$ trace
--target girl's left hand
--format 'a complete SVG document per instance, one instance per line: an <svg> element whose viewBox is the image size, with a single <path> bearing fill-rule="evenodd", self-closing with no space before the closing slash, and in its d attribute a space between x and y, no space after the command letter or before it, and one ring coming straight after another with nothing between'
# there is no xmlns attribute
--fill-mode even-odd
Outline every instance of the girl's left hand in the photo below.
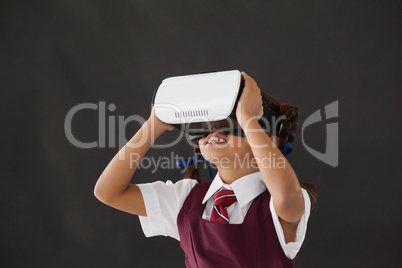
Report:
<svg viewBox="0 0 402 268"><path fill-rule="evenodd" d="M257 120L261 118L263 114L262 98L261 91L254 79L249 76L244 72L241 73L245 81L245 85L237 106L236 112L236 116L237 120L243 128L247 122L254 117Z"/></svg>

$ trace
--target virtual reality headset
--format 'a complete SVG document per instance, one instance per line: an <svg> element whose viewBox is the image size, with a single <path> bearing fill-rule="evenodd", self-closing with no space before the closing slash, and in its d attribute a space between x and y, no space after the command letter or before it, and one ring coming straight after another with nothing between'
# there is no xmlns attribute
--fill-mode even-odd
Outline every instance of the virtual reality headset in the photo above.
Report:
<svg viewBox="0 0 402 268"><path fill-rule="evenodd" d="M161 121L174 126L178 129L188 134L190 140L197 140L208 135L214 129L227 135L231 135L246 136L236 119L236 112L237 104L244 87L244 80L239 70L232 70L230 71L223 71L171 77L164 79L160 85L155 91L153 96L152 103L155 108L155 114ZM282 125L281 115L271 109L263 102L263 115L258 121L264 131L278 136Z"/></svg>

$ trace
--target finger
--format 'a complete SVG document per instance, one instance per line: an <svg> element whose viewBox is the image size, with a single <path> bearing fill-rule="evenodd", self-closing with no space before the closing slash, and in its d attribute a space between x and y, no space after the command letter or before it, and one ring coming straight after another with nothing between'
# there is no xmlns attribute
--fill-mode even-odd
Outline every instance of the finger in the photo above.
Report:
<svg viewBox="0 0 402 268"><path fill-rule="evenodd" d="M241 72L242 78L243 78L245 82L248 81L249 77L245 72Z"/></svg>
<svg viewBox="0 0 402 268"><path fill-rule="evenodd" d="M263 106L261 106L259 115L261 116L259 117L262 117L264 113L263 110Z"/></svg>
<svg viewBox="0 0 402 268"><path fill-rule="evenodd" d="M242 75L245 80L252 81L253 79L253 78L249 76L249 75L244 72L241 72Z"/></svg>
<svg viewBox="0 0 402 268"><path fill-rule="evenodd" d="M248 87L252 87L254 83L255 84L256 84L253 78L252 78L244 72L242 72L242 75L245 81L245 87L250 86Z"/></svg>

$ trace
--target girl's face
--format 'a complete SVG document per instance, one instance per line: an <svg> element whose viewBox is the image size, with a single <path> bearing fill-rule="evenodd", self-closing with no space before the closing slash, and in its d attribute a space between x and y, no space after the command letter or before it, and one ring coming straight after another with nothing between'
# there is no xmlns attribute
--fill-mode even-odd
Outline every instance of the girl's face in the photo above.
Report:
<svg viewBox="0 0 402 268"><path fill-rule="evenodd" d="M245 165L246 163L253 164L255 160L250 144L246 138L241 136L233 135L226 135L218 130L210 133L206 138L202 138L198 141L200 148L201 153L204 158L208 161L218 166L225 167L235 167L236 163ZM279 143L279 138L275 136L270 138L276 143L277 147Z"/></svg>
<svg viewBox="0 0 402 268"><path fill-rule="evenodd" d="M218 166L226 165L231 167L235 161L251 161L254 157L250 146L248 140L244 137L239 136L235 135L226 135L218 130L210 133L206 138L202 138L198 141L200 148L201 153L205 159L214 164Z"/></svg>

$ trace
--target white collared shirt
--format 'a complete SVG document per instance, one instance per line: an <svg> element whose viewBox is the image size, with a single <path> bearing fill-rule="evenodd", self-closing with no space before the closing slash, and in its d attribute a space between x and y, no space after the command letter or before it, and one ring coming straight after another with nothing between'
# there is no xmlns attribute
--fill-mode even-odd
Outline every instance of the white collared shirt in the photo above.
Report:
<svg viewBox="0 0 402 268"><path fill-rule="evenodd" d="M139 216L140 222L144 233L146 237L150 237L159 235L168 236L180 240L177 224L177 217L184 202L191 190L198 182L193 179L183 179L173 184L169 179L167 182L157 181L152 183L138 184L142 194L148 216ZM238 224L242 223L248 210L251 205L253 200L267 189L260 172L256 172L239 178L230 185L223 182L217 173L215 177L203 199L202 203L206 205L203 213L202 218L209 221L214 201L213 196L215 192L222 188L233 190L236 196L237 201L227 208L229 219L229 224ZM305 205L305 210L299 223L297 229L295 242L290 242L286 244L282 227L273 205L273 199L271 195L270 209L278 239L285 254L288 258L293 259L301 247L304 240L307 228L307 224L310 213L310 199L306 190L302 189Z"/></svg>

